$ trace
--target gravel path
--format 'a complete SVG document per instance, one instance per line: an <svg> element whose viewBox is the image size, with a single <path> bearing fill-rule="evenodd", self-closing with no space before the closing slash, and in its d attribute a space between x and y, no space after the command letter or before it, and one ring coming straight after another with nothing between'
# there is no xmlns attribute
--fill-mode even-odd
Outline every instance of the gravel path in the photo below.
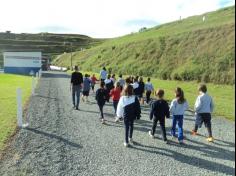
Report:
<svg viewBox="0 0 236 176"><path fill-rule="evenodd" d="M213 130L216 141L211 144L207 143L205 139L206 131L204 127L199 131L202 136L193 137L189 134L195 120L190 113L186 114L185 121L185 126L186 146L179 146L173 139L169 145L164 144L159 138L151 139L148 135L148 131L151 127L151 123L148 119L148 108L143 106L142 115L142 119L135 124L134 139L136 144L129 148L124 148L123 143L124 131L122 123L114 123L112 106L109 103L105 108L105 116L108 120L106 125L102 125L98 120L99 116L97 107L94 100L94 94L90 98L91 104L81 103L81 111L76 111L72 109L68 75L61 73L44 73L39 86L36 91L37 95L31 98L31 102L27 115L30 124L29 128L20 130L13 141L8 153L0 162L0 176L22 175L39 176L45 175L92 176L168 176L176 175L187 176L235 175L235 124L226 120L217 118L213 120ZM167 127L170 127L171 121L167 119ZM160 134L159 128L157 133Z"/></svg>

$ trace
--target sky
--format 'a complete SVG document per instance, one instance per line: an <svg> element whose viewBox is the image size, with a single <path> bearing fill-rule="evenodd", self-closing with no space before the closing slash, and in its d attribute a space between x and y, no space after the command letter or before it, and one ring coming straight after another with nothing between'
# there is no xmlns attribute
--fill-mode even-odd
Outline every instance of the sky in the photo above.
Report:
<svg viewBox="0 0 236 176"><path fill-rule="evenodd" d="M138 31L141 27L153 27L165 23L177 20L181 17L185 18L189 16L198 15L207 12L212 11L235 4L234 0L0 0L1 7L0 14L0 33L9 30L15 33L37 33L42 32L65 33L71 33L88 35L97 38L107 38L116 37Z"/></svg>

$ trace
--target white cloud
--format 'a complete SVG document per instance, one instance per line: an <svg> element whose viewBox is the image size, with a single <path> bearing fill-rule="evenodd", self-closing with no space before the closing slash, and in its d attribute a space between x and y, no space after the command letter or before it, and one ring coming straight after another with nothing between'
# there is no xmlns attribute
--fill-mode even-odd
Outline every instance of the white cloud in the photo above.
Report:
<svg viewBox="0 0 236 176"><path fill-rule="evenodd" d="M151 21L158 24L177 20L179 16L186 17L218 9L225 5L233 5L235 1L229 0L151 0L0 0L1 7L0 16L0 31L10 30L14 32L47 32L42 30L48 30L48 32L54 32L77 33L89 35L93 37L111 37L123 35L131 32L136 31L144 25ZM137 21L137 25L127 25L131 21Z"/></svg>

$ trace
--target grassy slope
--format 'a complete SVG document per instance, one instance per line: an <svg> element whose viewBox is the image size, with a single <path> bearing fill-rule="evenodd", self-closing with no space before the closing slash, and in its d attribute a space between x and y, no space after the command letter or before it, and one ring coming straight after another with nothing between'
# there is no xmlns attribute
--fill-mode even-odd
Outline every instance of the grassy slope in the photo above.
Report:
<svg viewBox="0 0 236 176"><path fill-rule="evenodd" d="M194 80L217 83L235 84L235 44L234 40L235 36L235 7L229 7L218 11L205 14L206 21L202 22L203 15L190 17L186 19L166 24L153 28L141 33L132 34L122 37L109 40L98 46L82 52L76 52L73 56L74 64L80 65L83 70L99 71L100 67L104 65L111 67L116 72L121 72L125 74L136 74L161 78L162 79L185 80ZM55 60L55 64L66 66L70 66L70 54L65 54Z"/></svg>
<svg viewBox="0 0 236 176"><path fill-rule="evenodd" d="M4 142L14 133L16 126L16 89L21 86L23 93L23 102L27 102L25 101L29 98L31 91L31 82L32 78L27 76L18 76L14 75L0 74L0 151L4 146Z"/></svg>

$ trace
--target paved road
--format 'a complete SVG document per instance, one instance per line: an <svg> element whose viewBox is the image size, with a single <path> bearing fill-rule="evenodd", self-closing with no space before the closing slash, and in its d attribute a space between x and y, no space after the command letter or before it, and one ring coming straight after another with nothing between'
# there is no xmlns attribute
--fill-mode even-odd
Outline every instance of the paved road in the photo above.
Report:
<svg viewBox="0 0 236 176"><path fill-rule="evenodd" d="M177 145L176 141L172 141L170 145L166 145L159 138L153 139L149 138L148 131L151 127L151 123L148 119L148 107L143 107L142 119L135 124L134 139L136 144L129 148L124 148L123 143L124 131L122 123L114 123L112 107L110 103L105 107L106 117L108 121L106 125L102 125L98 120L99 116L97 107L94 100L94 96L90 96L91 104L81 104L81 111L76 111L72 109L69 88L69 80L68 75L61 73L44 73L39 86L36 91L37 95L32 97L27 116L30 124L29 128L20 130L13 141L8 153L0 163L0 175L6 176L10 175L29 175L35 176L50 175L54 176L58 175L65 176L114 176L173 176L171 175L188 176L235 175L235 128L233 123L226 120L218 119L213 119L213 131L216 139L215 143L211 144L207 143L204 136L206 132L204 128L200 130L201 136L195 137L191 137L189 130L193 127L194 120L192 114L186 114L185 124L186 146ZM166 125L169 127L172 121L168 120Z"/></svg>

